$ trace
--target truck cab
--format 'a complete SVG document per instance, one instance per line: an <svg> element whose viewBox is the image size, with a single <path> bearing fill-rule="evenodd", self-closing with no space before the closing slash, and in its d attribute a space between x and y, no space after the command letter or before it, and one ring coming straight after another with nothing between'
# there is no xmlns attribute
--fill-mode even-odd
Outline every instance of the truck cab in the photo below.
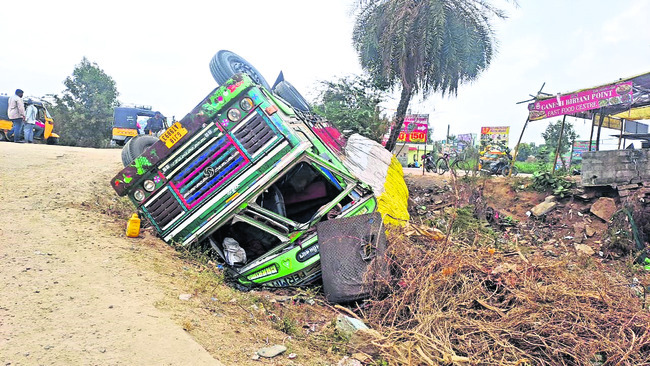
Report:
<svg viewBox="0 0 650 366"><path fill-rule="evenodd" d="M47 102L41 100L33 97L25 97L24 99L25 108L30 105L35 105L37 109L37 121L34 127L35 128L34 139L44 141L48 144L57 144L59 139L59 135L53 132L54 124L52 117L47 109ZM11 133L13 125L12 121L7 116L8 103L9 97L7 96L0 96L0 141L13 141L14 137Z"/></svg>
<svg viewBox="0 0 650 366"><path fill-rule="evenodd" d="M237 74L217 88L180 121L173 123L163 134L111 180L111 184L119 195L128 197L166 243L184 246L200 246L216 253L225 263L231 277L244 286L261 285L272 287L283 287L308 284L320 279L320 255L316 226L319 222L375 212L377 201L370 187L359 180L343 165L339 157L341 146L338 131L322 118L296 110L245 74Z"/></svg>

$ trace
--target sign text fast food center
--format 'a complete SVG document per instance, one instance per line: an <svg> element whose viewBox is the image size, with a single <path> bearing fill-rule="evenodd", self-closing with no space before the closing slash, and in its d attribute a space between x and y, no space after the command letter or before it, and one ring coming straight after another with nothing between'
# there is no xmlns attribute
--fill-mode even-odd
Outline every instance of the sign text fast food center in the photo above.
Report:
<svg viewBox="0 0 650 366"><path fill-rule="evenodd" d="M591 110L606 106L629 102L632 96L632 89L633 82L626 82L595 89L586 90L574 94L558 95L557 97L538 101L529 105L529 111L530 120L536 120Z"/></svg>

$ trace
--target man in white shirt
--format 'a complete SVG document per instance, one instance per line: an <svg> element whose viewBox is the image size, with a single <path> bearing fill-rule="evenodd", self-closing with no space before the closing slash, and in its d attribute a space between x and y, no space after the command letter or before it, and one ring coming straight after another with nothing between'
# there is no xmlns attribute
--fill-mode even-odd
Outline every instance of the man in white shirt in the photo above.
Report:
<svg viewBox="0 0 650 366"><path fill-rule="evenodd" d="M35 124L37 117L38 112L37 108L34 104L30 104L26 109L26 116L24 126L24 141L28 143L33 143L34 131Z"/></svg>
<svg viewBox="0 0 650 366"><path fill-rule="evenodd" d="M8 118L12 121L13 125L11 132L13 135L14 142L25 142L20 140L20 134L23 128L23 121L25 120L26 116L23 99L22 100L23 92L20 88L15 91L15 95L10 96L8 103Z"/></svg>

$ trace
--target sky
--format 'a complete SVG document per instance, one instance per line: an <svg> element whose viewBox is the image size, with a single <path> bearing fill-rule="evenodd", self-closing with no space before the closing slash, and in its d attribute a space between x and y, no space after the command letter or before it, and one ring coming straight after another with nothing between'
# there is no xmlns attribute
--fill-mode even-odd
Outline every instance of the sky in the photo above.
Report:
<svg viewBox="0 0 650 366"><path fill-rule="evenodd" d="M3 20L0 24L0 32L4 35L0 57L0 93L12 94L16 88L24 89L26 97L60 93L65 89L63 82L84 57L95 63L115 80L121 103L150 105L167 116L181 119L217 86L209 70L209 62L216 52L223 49L235 52L255 66L271 85L279 73L309 100L315 97L319 81L362 73L351 39L354 22L353 5L357 0L196 1L192 0L169 2L140 0L100 2L61 0L31 0L27 4L15 1L3 3ZM456 96L431 95L427 99L417 96L410 105L411 113L428 113L435 139L444 139L449 125L450 134L478 133L483 126L510 126L510 145L514 147L521 133L527 114L526 101L544 85L543 92L555 94L596 86L650 71L650 33L647 29L650 0L549 0L545 1L519 0L517 5L499 0L493 0L509 17L492 21L497 41L497 52L489 68L474 82L460 87ZM530 122L521 141L543 143L541 134L552 119ZM569 118L581 140L589 139L589 121ZM603 130L603 148L616 148L617 139L609 137L613 130ZM384 105L388 111L396 108L398 99L394 97Z"/></svg>

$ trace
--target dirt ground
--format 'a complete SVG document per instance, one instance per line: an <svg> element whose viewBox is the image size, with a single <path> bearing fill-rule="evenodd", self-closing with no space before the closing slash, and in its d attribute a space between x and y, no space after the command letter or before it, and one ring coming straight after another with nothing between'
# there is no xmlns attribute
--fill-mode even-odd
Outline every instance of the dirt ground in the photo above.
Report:
<svg viewBox="0 0 650 366"><path fill-rule="evenodd" d="M215 262L197 260L190 253L172 248L144 229L139 238L125 238L125 224L133 209L127 199L117 197L108 182L122 168L119 149L93 149L33 144L0 143L0 192L4 198L0 206L0 358L2 365L275 365L336 365L346 350L346 344L337 339L332 329L337 312L315 292L240 292L224 284ZM526 213L545 198L545 194L523 189L524 180L492 177L478 182L486 204L504 216L519 221L518 230L534 251L557 257L575 257L577 242L589 245L597 254L607 225L588 214L589 203L562 199L557 210L544 222L530 219ZM457 196L467 203L475 192L463 185L453 185L450 175L424 174L418 169L405 169L405 178L411 192L409 208L415 223L453 203ZM255 360L251 357L261 348L279 344L286 345L287 351L276 358ZM587 224L597 233L588 237L581 235ZM179 295L189 296L190 300L180 300ZM457 195L453 187L460 187Z"/></svg>
<svg viewBox="0 0 650 366"><path fill-rule="evenodd" d="M336 363L337 358L312 347L313 340L303 341L286 333L300 335L328 325L332 312L322 315L307 305L293 301L275 302L274 294L238 292L220 283L213 273L144 231L139 238L127 238L124 233L129 211L120 214L127 205L109 186L109 181L121 168L120 149L95 149L0 142L0 190L3 200L0 206L0 358L2 365L244 365L248 364L311 365ZM276 344L288 346L287 353L272 359L250 360L257 349ZM280 324L269 320L270 313L280 315ZM287 308L296 314L290 318L281 315ZM181 294L193 295L189 301L179 300ZM267 307L276 309L263 309L259 299L266 300Z"/></svg>

